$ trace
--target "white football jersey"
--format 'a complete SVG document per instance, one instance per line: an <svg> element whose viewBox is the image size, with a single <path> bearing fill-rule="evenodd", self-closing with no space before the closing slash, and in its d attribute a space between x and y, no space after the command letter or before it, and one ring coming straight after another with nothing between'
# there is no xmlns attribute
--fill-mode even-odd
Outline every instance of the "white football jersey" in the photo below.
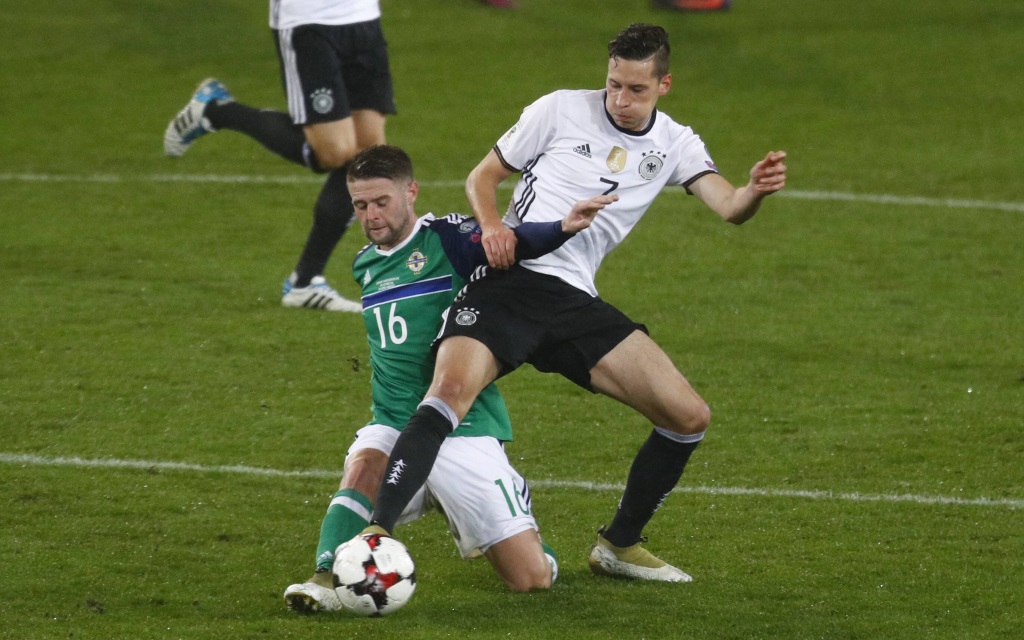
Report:
<svg viewBox="0 0 1024 640"><path fill-rule="evenodd" d="M379 0L270 0L270 28L277 30L287 29L307 24L338 25L352 24L373 20L381 17Z"/></svg>
<svg viewBox="0 0 1024 640"><path fill-rule="evenodd" d="M503 222L512 228L525 221L537 222L561 220L576 202L603 193L618 194L620 200L601 211L589 229L577 234L557 250L537 259L522 261L524 268L555 276L596 297L594 277L604 257L624 239L666 185L687 186L701 176L717 170L702 140L688 127L678 124L657 109L643 131L629 131L615 126L604 106L605 91L561 90L542 97L524 110L520 119L493 147L507 168L522 172Z"/></svg>

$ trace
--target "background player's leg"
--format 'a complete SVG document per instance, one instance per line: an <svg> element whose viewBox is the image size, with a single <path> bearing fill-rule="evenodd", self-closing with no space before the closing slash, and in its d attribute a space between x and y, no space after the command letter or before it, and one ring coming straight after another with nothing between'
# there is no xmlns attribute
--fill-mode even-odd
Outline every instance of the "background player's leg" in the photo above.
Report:
<svg viewBox="0 0 1024 640"><path fill-rule="evenodd" d="M295 268L294 287L307 287L313 278L322 274L336 245L352 222L354 211L347 185L346 176L347 164L360 150L385 142L384 130L385 116L373 110L357 110L351 117L338 121L306 126L305 133L319 168L332 170L321 190L314 207L313 224Z"/></svg>
<svg viewBox="0 0 1024 640"><path fill-rule="evenodd" d="M335 247L354 218L354 210L348 190L346 178L347 165L330 173L323 185L314 206L313 221L307 239L294 270L295 275L293 285L300 288L308 286L313 278L322 274Z"/></svg>
<svg viewBox="0 0 1024 640"><path fill-rule="evenodd" d="M253 138L268 150L289 161L306 167L313 168L309 163L309 148L301 126L295 124L287 113L266 109L259 109L235 102L217 103L212 101L204 110L204 116L215 130L233 130Z"/></svg>

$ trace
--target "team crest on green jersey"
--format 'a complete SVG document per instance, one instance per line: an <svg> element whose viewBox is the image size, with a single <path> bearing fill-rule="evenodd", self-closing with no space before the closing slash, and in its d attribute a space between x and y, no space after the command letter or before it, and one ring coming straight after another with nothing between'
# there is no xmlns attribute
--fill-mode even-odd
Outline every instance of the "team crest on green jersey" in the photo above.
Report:
<svg viewBox="0 0 1024 640"><path fill-rule="evenodd" d="M419 274L426 265L427 263L427 259L425 255L416 248L410 255L406 262L406 266L415 274Z"/></svg>
<svg viewBox="0 0 1024 640"><path fill-rule="evenodd" d="M614 146L606 159L606 163L608 167L613 173L617 173L623 170L626 166L627 152L626 150L618 146Z"/></svg>

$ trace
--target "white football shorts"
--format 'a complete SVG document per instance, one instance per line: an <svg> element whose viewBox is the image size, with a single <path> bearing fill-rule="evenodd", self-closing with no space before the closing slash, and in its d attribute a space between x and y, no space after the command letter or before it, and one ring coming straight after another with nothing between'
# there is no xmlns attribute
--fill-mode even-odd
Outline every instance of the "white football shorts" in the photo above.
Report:
<svg viewBox="0 0 1024 640"><path fill-rule="evenodd" d="M495 544L528 529L539 530L532 512L532 501L527 482L511 465L500 442L492 437L448 437L444 442L425 486L414 496L398 521L399 525L415 520L436 507L445 517L461 554L466 559L477 557ZM367 425L359 430L347 454L367 448L377 449L389 455L400 432L392 427L380 425Z"/></svg>

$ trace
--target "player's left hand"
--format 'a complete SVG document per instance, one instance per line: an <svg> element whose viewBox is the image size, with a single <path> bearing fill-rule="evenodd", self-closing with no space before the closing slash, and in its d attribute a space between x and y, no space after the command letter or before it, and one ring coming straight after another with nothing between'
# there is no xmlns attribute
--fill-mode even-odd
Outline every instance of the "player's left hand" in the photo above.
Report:
<svg viewBox="0 0 1024 640"><path fill-rule="evenodd" d="M785 151L771 151L750 170L750 177L749 188L759 195L764 196L774 193L784 188L786 180L786 172L787 168L783 161L787 155Z"/></svg>
<svg viewBox="0 0 1024 640"><path fill-rule="evenodd" d="M562 231L566 233L576 233L589 227L598 212L619 199L618 195L599 195L576 202L569 213L562 221Z"/></svg>

